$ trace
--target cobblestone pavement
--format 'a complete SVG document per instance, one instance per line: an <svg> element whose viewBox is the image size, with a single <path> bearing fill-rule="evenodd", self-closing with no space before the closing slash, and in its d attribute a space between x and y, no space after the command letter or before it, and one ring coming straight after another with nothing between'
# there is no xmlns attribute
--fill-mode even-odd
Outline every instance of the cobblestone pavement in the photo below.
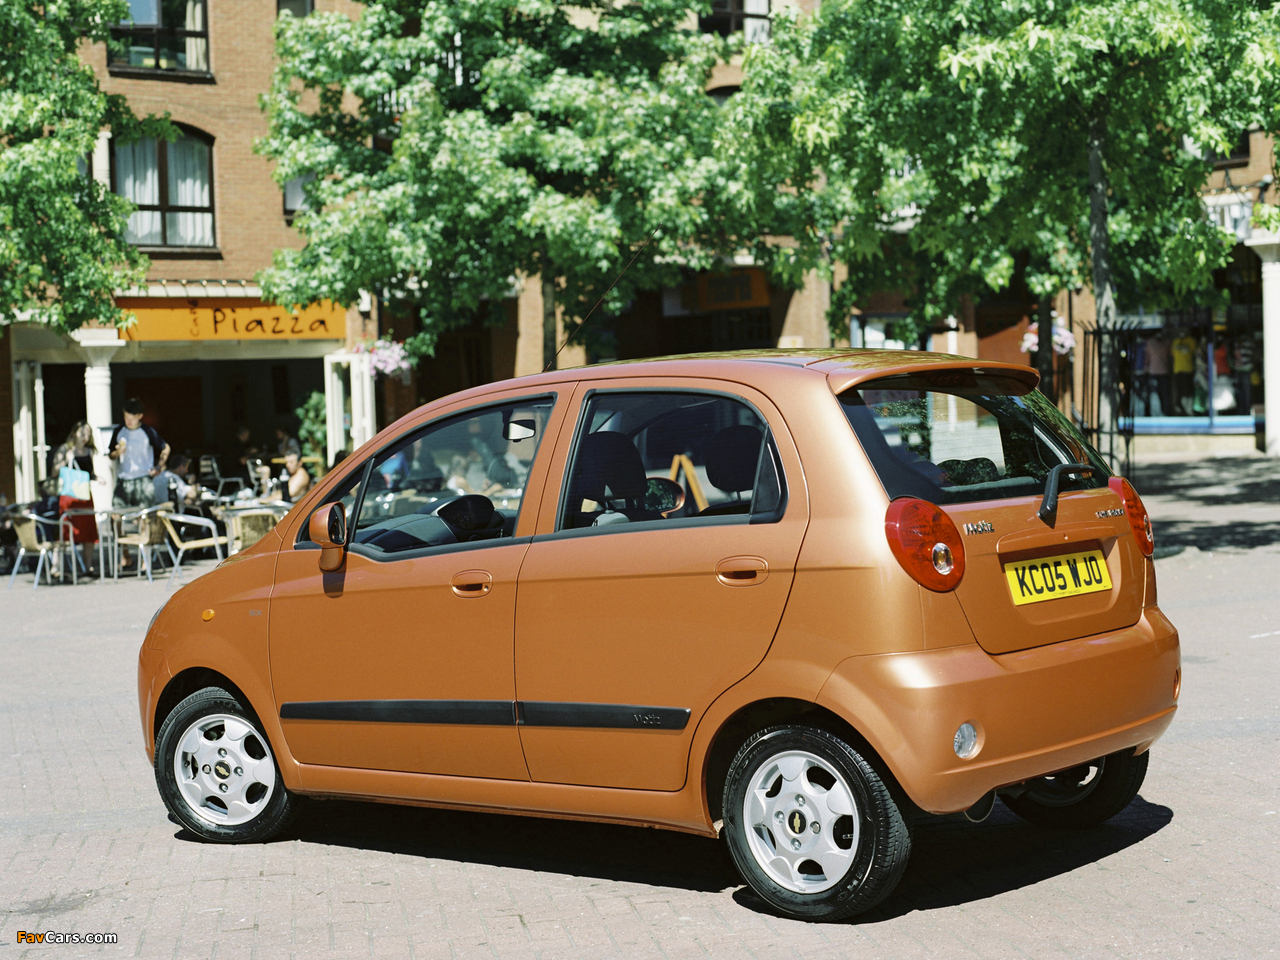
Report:
<svg viewBox="0 0 1280 960"><path fill-rule="evenodd" d="M722 843L659 831L332 801L314 805L286 839L263 845L228 847L202 844L167 821L143 753L136 702L135 659L143 628L166 593L163 583L129 582L31 589L29 574L0 596L0 909L0 956L550 958L657 957L1049 958L1053 957L1252 958L1275 956L1280 925L1280 710L1280 538L1267 529L1277 512L1236 505L1248 483L1234 493L1221 493L1200 543L1159 562L1161 604L1181 629L1185 662L1182 708L1169 734L1156 745L1142 796L1112 824L1082 833L1056 833L1020 823L1002 806L982 825L935 818L918 824L914 857L898 892L883 908L852 923L823 926L778 919L740 885ZM1149 499L1161 530L1176 544L1194 543L1199 502L1177 498L1174 485L1151 482ZM18 946L17 931L116 934L114 946ZM1259 483L1275 504L1275 486L1260 472Z"/></svg>

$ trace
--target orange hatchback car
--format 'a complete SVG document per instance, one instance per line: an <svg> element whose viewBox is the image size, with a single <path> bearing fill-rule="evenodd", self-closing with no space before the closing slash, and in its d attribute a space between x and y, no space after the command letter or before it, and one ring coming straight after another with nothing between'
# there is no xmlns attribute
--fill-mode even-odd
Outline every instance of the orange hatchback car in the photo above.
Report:
<svg viewBox="0 0 1280 960"><path fill-rule="evenodd" d="M594 366L492 384L435 401L389 427L325 478L261 541L179 591L154 617L139 656L140 715L162 799L183 827L214 842L258 842L282 830L305 797L347 797L646 825L724 837L745 881L774 908L795 917L839 920L883 901L904 873L918 812L985 817L998 797L1022 818L1057 827L1091 827L1119 813L1138 793L1151 745L1172 721L1180 686L1178 633L1157 607L1151 527L1140 498L1036 390L1037 373L1021 366L924 353L835 350L745 353Z"/></svg>

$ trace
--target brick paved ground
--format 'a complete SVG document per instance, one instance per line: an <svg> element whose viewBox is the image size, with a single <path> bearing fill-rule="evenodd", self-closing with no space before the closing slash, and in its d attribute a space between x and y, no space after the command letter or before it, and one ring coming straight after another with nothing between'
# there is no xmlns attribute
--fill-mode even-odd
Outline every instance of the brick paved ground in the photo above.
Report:
<svg viewBox="0 0 1280 960"><path fill-rule="evenodd" d="M898 892L884 908L854 923L819 927L772 917L739 883L720 843L657 831L337 802L316 804L287 839L264 845L224 847L198 843L167 821L142 750L135 691L135 657L142 630L166 589L137 582L30 590L30 576L0 597L0 956L553 958L664 957L1050 958L1054 957L1253 958L1277 955L1280 866L1280 718L1276 695L1280 670L1280 497L1265 465L1161 466L1158 476L1141 479L1165 543L1205 545L1159 561L1161 602L1183 632L1185 675L1181 713L1155 751L1142 796L1124 815L1099 830L1067 835L1024 825L1001 807L981 826L938 819L918 825L914 860ZM114 946L17 946L18 930L116 933ZM1175 481L1200 475L1219 490L1180 500ZM1238 505L1242 496L1270 499L1270 506Z"/></svg>

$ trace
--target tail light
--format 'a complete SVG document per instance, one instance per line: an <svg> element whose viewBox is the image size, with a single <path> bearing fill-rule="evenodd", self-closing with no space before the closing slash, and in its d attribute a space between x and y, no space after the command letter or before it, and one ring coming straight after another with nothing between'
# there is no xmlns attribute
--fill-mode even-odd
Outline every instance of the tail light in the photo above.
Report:
<svg viewBox="0 0 1280 960"><path fill-rule="evenodd" d="M1109 488L1122 499L1127 518L1135 539L1144 555L1150 557L1154 548L1154 536L1149 516L1140 498L1128 480L1120 477L1112 477L1109 481Z"/></svg>
<svg viewBox="0 0 1280 960"><path fill-rule="evenodd" d="M931 590L942 592L954 589L963 577L965 565L964 547L959 532L951 518L934 504L916 498L899 498L890 503L885 520L886 535L892 552L905 571L921 585Z"/></svg>

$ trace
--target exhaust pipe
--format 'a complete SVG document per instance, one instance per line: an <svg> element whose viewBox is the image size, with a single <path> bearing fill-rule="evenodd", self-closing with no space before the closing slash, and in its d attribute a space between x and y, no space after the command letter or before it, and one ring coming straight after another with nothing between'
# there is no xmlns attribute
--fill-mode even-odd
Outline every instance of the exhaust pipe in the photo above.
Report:
<svg viewBox="0 0 1280 960"><path fill-rule="evenodd" d="M996 793L994 789L983 795L974 805L964 811L965 818L974 823L979 823L988 818L994 808Z"/></svg>

